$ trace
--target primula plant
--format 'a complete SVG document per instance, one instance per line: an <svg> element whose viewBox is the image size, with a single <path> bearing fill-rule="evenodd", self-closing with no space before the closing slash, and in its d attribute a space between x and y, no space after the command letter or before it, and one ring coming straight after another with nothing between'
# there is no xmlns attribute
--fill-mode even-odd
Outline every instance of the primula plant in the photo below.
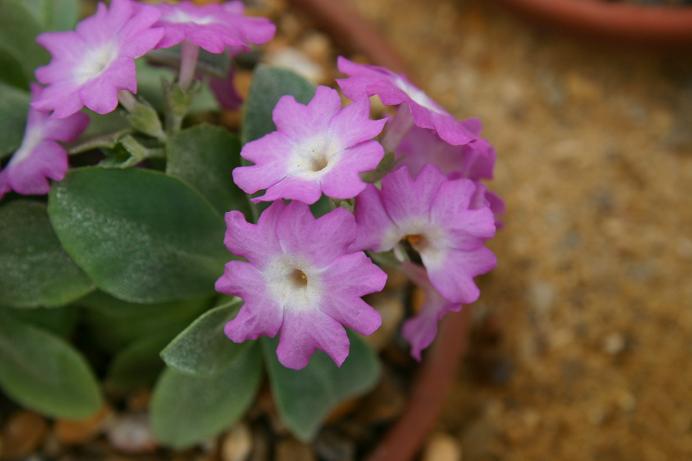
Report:
<svg viewBox="0 0 692 461"><path fill-rule="evenodd" d="M201 6L188 2L157 4L113 0L76 25L76 2L61 2L63 9L50 8L51 0L28 2L0 0L0 158L4 158L0 181L0 388L19 404L56 418L82 419L100 410L104 392L113 399L135 388L155 385L150 412L155 435L162 443L182 448L215 436L245 414L266 378L282 422L300 439L310 439L336 404L370 390L378 380L379 359L363 337L378 331L383 320L367 296L383 291L389 274L402 273L424 293L425 301L401 326L401 336L417 361L434 341L440 319L479 299L475 277L491 271L497 262L485 243L494 236L504 204L480 181L492 178L496 152L481 136L479 120L457 120L401 74L339 58L337 85L316 87L289 71L259 64L248 51L271 40L276 30L268 19L246 16L240 2ZM245 102L233 87L238 65L253 67L252 83ZM215 124L220 110L243 110L239 134ZM373 96L388 108L384 115L373 115ZM49 26L63 30L38 33Z"/></svg>

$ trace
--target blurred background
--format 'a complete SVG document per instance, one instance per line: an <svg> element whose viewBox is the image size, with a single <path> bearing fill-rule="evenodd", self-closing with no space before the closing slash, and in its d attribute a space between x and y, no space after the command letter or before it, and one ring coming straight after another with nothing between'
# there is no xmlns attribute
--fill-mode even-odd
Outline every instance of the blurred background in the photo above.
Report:
<svg viewBox="0 0 692 461"><path fill-rule="evenodd" d="M480 0L352 0L359 11L375 23L403 57L416 78L431 95L459 117L479 116L485 125L484 135L498 148L495 188L507 202L505 226L491 245L501 261L495 271L484 279L482 299L475 307L472 345L438 430L428 446L427 459L443 461L461 450L464 460L692 460L692 126L692 50L613 45L537 28L491 2Z"/></svg>

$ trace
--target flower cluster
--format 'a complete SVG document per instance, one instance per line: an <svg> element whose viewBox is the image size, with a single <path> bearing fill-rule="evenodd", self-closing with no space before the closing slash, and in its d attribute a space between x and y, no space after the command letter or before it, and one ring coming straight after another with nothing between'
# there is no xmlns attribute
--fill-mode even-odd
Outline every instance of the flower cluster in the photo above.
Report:
<svg viewBox="0 0 692 461"><path fill-rule="evenodd" d="M349 345L343 326L368 335L380 325L379 314L359 298L382 289L386 277L363 253L394 252L401 262L400 269L424 291L426 300L421 312L403 326L403 335L410 342L415 359L434 341L438 322L443 316L479 299L479 290L473 278L494 268L496 259L484 244L496 232L496 214L502 211L503 203L479 182L492 177L496 152L480 135L479 121L458 121L402 76L381 68L356 64L341 58L338 69L350 76L337 82L351 103L344 107L336 90L320 86L309 104L300 104L292 96L281 97L272 114L277 130L245 145L240 155L253 164L236 168L233 173L234 182L248 194L265 191L253 201L274 201L253 226L238 212L229 212L226 243L230 251L246 260L230 262L216 286L220 292L241 297L245 303L236 319L229 323L225 332L234 341L240 342L262 336L281 335L277 352L280 362L290 368L304 368L315 349L322 349L340 366L348 354ZM374 170L384 157L385 148L395 154L395 167L381 179L379 186L365 182L363 173ZM371 120L369 96L379 96L384 104L397 107L397 114L386 120ZM340 205L316 221L308 207L323 196Z"/></svg>
<svg viewBox="0 0 692 461"><path fill-rule="evenodd" d="M388 276L374 261L396 261L389 270L401 270L426 294L422 308L401 330L416 359L433 342L441 317L477 300L480 293L474 279L495 267L496 259L484 244L494 236L504 204L480 182L492 178L496 153L482 136L478 119L459 121L403 76L376 66L361 65L339 57L338 68L346 76L337 81L346 102L336 89L320 85L307 105L288 95L281 97L271 113L276 130L244 145L240 154L247 163L232 170L233 183L249 195L257 219L249 222L239 210L226 213L226 245L234 257L216 283L216 291L243 299L244 304L224 332L234 343L279 335L277 357L284 366L296 369L306 367L316 349L323 351L339 366L347 359L350 346L346 328L368 336L381 326L380 314L362 298L383 290ZM133 116L145 105L134 96L138 91L135 60L155 50L179 46L177 89L166 94L182 94L178 102L193 94L195 79L204 77L197 65L201 51L232 56L271 39L276 31L270 20L245 16L241 2L200 6L188 1L171 4L145 4L130 0L111 0L109 8L100 3L95 14L79 23L74 31L41 34L37 41L53 55L48 65L37 69L24 140L0 174L0 193L46 194L52 181L62 180L69 165L65 143L74 142L88 126L84 109L108 115L120 105ZM168 135L179 131L185 109L168 119L164 133L157 113L147 106L157 126L131 125L163 152ZM233 69L226 78L209 81L222 107L237 107L241 100L233 88ZM384 119L372 119L370 98L377 96L392 112ZM316 218L311 207L318 203L330 209Z"/></svg>
<svg viewBox="0 0 692 461"><path fill-rule="evenodd" d="M71 142L85 129L86 117L79 112L85 107L101 115L115 111L119 103L131 111L137 90L136 59L154 50L182 44L181 69L179 79L181 87L189 86L196 74L195 70L199 47L209 52L237 54L253 45L265 43L273 37L276 28L268 19L244 16L241 2L232 2L222 5L197 6L192 3L149 5L130 0L112 0L109 8L99 3L96 13L80 22L74 31L42 33L37 39L38 43L47 49L53 57L49 64L36 70L35 76L40 84L35 84L32 91L31 110L23 144L8 165L0 174L0 194L12 190L22 194L46 194L49 188L48 179L61 180L67 168L66 150L54 141ZM232 82L217 82L215 89L224 95L232 94Z"/></svg>

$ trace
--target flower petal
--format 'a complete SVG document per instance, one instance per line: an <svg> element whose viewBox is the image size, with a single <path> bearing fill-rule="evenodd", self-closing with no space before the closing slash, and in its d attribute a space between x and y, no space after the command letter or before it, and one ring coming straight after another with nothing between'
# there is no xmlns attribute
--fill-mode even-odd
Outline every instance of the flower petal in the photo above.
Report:
<svg viewBox="0 0 692 461"><path fill-rule="evenodd" d="M289 311L285 313L279 344L277 348L277 355L280 363L288 368L301 369L307 366L313 353L318 349L323 350L340 367L348 356L350 343L344 327L331 317L319 310L305 311Z"/></svg>

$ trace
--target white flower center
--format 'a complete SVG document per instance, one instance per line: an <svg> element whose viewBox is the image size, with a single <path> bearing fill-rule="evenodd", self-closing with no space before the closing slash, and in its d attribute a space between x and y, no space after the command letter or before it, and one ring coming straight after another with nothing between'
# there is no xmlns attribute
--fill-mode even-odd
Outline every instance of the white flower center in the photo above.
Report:
<svg viewBox="0 0 692 461"><path fill-rule="evenodd" d="M421 106L437 113L444 113L440 106L431 99L421 90L412 84L397 76L394 80L394 84L411 98L415 102Z"/></svg>
<svg viewBox="0 0 692 461"><path fill-rule="evenodd" d="M172 23L185 24L207 25L215 22L215 18L208 16L194 16L180 10L175 10L170 14L165 17L165 21Z"/></svg>
<svg viewBox="0 0 692 461"><path fill-rule="evenodd" d="M283 254L275 259L263 269L263 275L270 294L277 303L290 309L305 310L318 308L322 298L322 285L320 271L298 258Z"/></svg>
<svg viewBox="0 0 692 461"><path fill-rule="evenodd" d="M419 218L411 218L392 226L385 235L384 242L389 247L394 247L402 240L413 248L423 259L425 263L429 268L433 268L444 261L449 248L447 234L444 229L430 222L426 216Z"/></svg>
<svg viewBox="0 0 692 461"><path fill-rule="evenodd" d="M293 149L289 159L288 172L289 176L300 177L306 179L317 179L325 174L329 171L337 164L343 150L342 146L338 139L333 136L319 135L296 145Z"/></svg>
<svg viewBox="0 0 692 461"><path fill-rule="evenodd" d="M21 145L12 158L10 164L16 165L20 163L30 156L31 154L43 140L43 132L42 127L38 126L27 130Z"/></svg>
<svg viewBox="0 0 692 461"><path fill-rule="evenodd" d="M87 50L80 64L75 71L75 78L79 84L85 83L101 75L104 71L108 69L118 56L119 52L118 44L114 41L110 41L101 44L96 47Z"/></svg>

